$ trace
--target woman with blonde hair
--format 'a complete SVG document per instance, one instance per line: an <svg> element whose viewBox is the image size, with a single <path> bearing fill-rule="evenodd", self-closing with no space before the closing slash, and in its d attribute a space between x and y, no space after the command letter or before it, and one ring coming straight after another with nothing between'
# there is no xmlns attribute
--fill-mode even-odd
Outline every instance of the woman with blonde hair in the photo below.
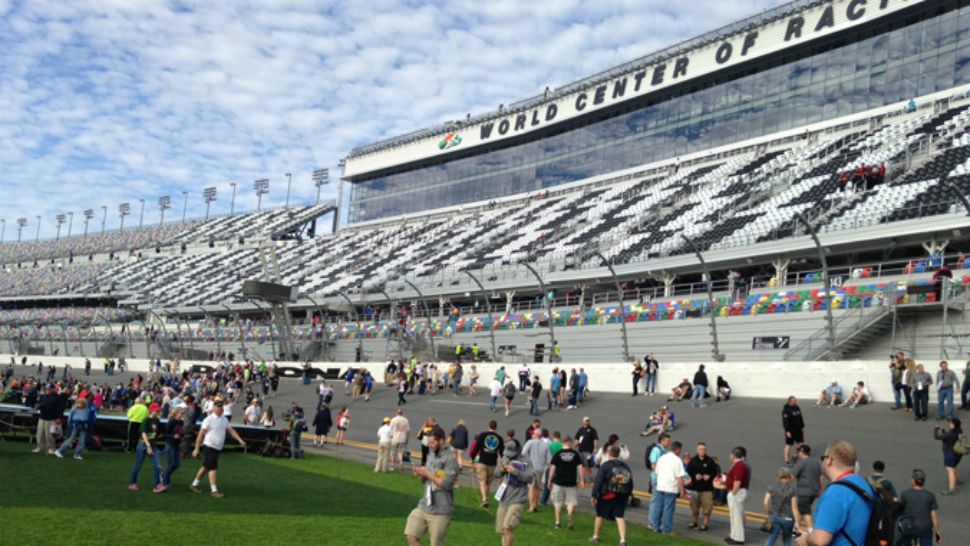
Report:
<svg viewBox="0 0 970 546"><path fill-rule="evenodd" d="M448 442L454 450L460 473L463 466L463 455L469 446L469 438L466 421L460 418L457 424L448 437Z"/></svg>
<svg viewBox="0 0 970 546"><path fill-rule="evenodd" d="M75 448L74 459L78 460L82 460L81 454L84 450L85 444L87 439L90 413L89 415L88 401L84 398L79 398L75 404L69 415L68 421L70 429L69 435L61 445L54 453L59 458L63 458L63 453L68 449L75 438L78 438L77 448Z"/></svg>

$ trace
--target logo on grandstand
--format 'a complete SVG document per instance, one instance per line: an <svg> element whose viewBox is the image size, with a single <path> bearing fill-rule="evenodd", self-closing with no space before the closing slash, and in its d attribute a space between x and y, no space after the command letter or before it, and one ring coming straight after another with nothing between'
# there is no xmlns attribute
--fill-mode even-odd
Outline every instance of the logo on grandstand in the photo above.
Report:
<svg viewBox="0 0 970 546"><path fill-rule="evenodd" d="M452 132L447 134L439 141L438 146L440 150L444 150L452 148L460 145L462 141L462 137L457 133Z"/></svg>

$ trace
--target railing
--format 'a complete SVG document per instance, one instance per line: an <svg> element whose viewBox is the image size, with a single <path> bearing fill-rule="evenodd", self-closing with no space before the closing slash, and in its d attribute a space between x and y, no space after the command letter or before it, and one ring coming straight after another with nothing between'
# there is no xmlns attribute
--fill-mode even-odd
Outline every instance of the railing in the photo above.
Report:
<svg viewBox="0 0 970 546"><path fill-rule="evenodd" d="M833 320L832 327L834 339L830 345L829 338L829 330L827 325L819 330L809 337L788 350L783 356L783 360L816 360L837 350L839 346L852 337L862 332L888 314L892 312L895 305L895 294L887 291L881 294L885 305L864 307L861 303L858 308L850 309L841 314L838 318Z"/></svg>

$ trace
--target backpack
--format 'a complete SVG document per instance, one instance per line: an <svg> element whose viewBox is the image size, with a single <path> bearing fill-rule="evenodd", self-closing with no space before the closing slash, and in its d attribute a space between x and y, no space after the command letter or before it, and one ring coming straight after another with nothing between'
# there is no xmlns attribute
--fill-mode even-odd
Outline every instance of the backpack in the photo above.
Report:
<svg viewBox="0 0 970 546"><path fill-rule="evenodd" d="M894 544L895 519L901 511L900 505L885 488L876 488L874 497L855 484L844 480L834 481L831 485L841 485L846 487L862 498L871 509L871 513L865 539L861 544L854 541L843 529L838 532L853 546L879 546L887 544Z"/></svg>
<svg viewBox="0 0 970 546"><path fill-rule="evenodd" d="M962 456L970 453L970 440L965 433L960 433L956 442L954 443L953 448L954 453Z"/></svg>
<svg viewBox="0 0 970 546"><path fill-rule="evenodd" d="M504 394L506 398L510 398L514 397L516 390L514 385L510 382L509 381L504 388Z"/></svg>
<svg viewBox="0 0 970 546"><path fill-rule="evenodd" d="M632 494L633 490L633 480L630 468L622 462L618 462L613 468L607 487L607 492L622 496L628 496Z"/></svg>

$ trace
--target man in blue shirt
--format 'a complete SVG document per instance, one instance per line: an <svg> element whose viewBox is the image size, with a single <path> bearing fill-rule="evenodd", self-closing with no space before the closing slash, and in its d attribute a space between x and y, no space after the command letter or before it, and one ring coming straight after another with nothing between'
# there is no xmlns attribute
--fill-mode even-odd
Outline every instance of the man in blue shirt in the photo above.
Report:
<svg viewBox="0 0 970 546"><path fill-rule="evenodd" d="M865 543L871 512L868 502L850 487L837 482L844 482L853 484L870 496L874 495L873 490L864 478L854 473L857 458L854 446L846 441L836 441L828 447L823 458L823 466L826 477L832 482L823 492L817 504L814 519L814 528L796 538L796 546L860 546Z"/></svg>
<svg viewBox="0 0 970 546"><path fill-rule="evenodd" d="M585 393L588 386L588 376L582 367L579 371L579 379L578 400L581 405L585 400Z"/></svg>

